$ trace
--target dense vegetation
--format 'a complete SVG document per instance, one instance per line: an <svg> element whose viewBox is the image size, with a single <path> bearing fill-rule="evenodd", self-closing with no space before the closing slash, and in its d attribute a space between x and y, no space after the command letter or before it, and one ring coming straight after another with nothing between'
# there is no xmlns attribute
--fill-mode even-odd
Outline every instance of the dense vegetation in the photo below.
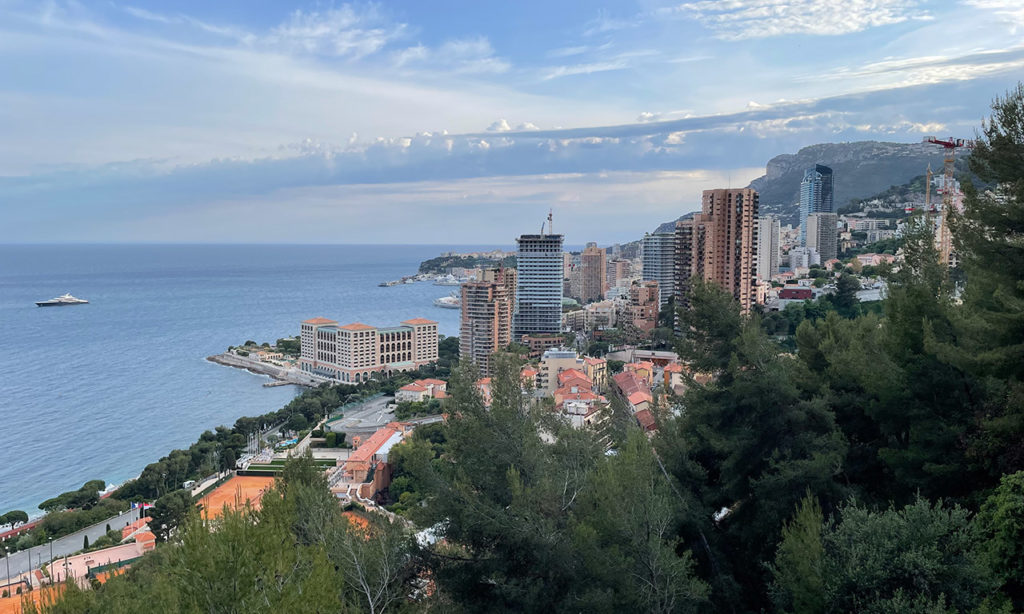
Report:
<svg viewBox="0 0 1024 614"><path fill-rule="evenodd" d="M501 260L471 256L454 255L450 256L439 256L422 262L419 266L419 273L447 274L453 268L467 268L487 267L491 268L501 266L508 268L515 268L517 264L516 256L508 256Z"/></svg>
<svg viewBox="0 0 1024 614"><path fill-rule="evenodd" d="M68 590L52 612L192 612L307 611L582 612L1007 613L1024 609L1024 183L1024 86L995 104L996 113L971 159L971 169L996 190L967 192L966 211L954 219L956 243L967 283L958 294L924 224L906 234L902 266L888 273L890 291L881 313L866 312L853 303L798 322L793 352L781 348L758 314L744 316L731 296L712 285L695 285L688 310L681 313L677 350L699 372L715 374L707 385L692 382L676 414L656 402L657 434L649 438L616 411L599 432L573 429L521 391L518 356L495 354L489 409L478 394L474 367L462 363L451 373L446 423L423 429L392 451L394 509L440 540L412 541L402 524L382 521L363 535L349 529L309 460L291 464L259 513L228 514L215 531L192 518L168 538L181 546L163 546L135 569L92 592Z"/></svg>
<svg viewBox="0 0 1024 614"><path fill-rule="evenodd" d="M113 497L101 498L100 494L105 487L105 483L100 480L91 480L76 490L63 493L40 504L39 509L49 512L30 530L26 531L15 538L5 541L4 545L13 552L46 543L48 539L61 537L70 534L124 512L129 508L129 503ZM27 522L29 516L24 511L14 510L0 517L0 525Z"/></svg>

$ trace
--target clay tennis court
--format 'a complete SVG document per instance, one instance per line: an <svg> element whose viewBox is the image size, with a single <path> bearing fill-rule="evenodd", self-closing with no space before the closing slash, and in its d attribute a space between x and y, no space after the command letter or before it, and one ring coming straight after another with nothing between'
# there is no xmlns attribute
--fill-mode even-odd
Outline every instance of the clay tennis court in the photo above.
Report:
<svg viewBox="0 0 1024 614"><path fill-rule="evenodd" d="M235 476L201 499L200 503L203 507L203 514L205 518L215 518L222 514L224 505L228 505L232 509L239 507L247 501L258 510L263 493L273 485L274 477L256 476Z"/></svg>

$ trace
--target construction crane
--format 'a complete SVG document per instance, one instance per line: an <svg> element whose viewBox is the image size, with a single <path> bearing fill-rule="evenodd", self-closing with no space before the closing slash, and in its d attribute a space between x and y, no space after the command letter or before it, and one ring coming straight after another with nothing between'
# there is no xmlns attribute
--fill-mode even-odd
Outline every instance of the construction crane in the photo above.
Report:
<svg viewBox="0 0 1024 614"><path fill-rule="evenodd" d="M956 264L952 248L952 238L948 223L950 214L954 206L954 199L956 190L954 182L955 156L957 149L974 148L974 140L956 139L950 137L944 140L933 136L923 138L924 142L942 146L944 150L944 178L942 187L939 191L942 195L942 218L936 237L937 246L941 263L948 265ZM930 202L926 204L929 219L934 212L934 206Z"/></svg>

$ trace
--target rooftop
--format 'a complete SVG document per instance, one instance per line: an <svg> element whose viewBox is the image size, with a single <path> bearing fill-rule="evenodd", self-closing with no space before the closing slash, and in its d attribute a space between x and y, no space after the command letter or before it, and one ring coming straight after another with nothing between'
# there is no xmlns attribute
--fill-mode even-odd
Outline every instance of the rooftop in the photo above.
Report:
<svg viewBox="0 0 1024 614"><path fill-rule="evenodd" d="M329 324L337 324L337 322L326 318L320 317L317 317L305 320L301 323L306 324L318 325Z"/></svg>
<svg viewBox="0 0 1024 614"><path fill-rule="evenodd" d="M394 423L391 423L379 429L368 439L353 452L351 453L346 462L367 462L395 435L401 433L401 425Z"/></svg>
<svg viewBox="0 0 1024 614"><path fill-rule="evenodd" d="M431 320L423 318L415 318L407 320L400 322L403 324L416 325L437 324L438 322Z"/></svg>
<svg viewBox="0 0 1024 614"><path fill-rule="evenodd" d="M338 327L341 329L352 331L359 331L374 330L375 327L361 323L357 322Z"/></svg>

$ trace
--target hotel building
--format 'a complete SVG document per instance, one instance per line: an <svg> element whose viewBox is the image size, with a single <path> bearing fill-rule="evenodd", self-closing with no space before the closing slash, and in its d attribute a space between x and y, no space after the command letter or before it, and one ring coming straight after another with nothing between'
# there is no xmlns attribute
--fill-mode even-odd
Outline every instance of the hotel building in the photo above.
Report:
<svg viewBox="0 0 1024 614"><path fill-rule="evenodd" d="M339 326L338 322L324 318L314 318L301 322L300 365L303 372L326 379L347 383L365 382L374 373L388 374L399 371L410 371L436 361L438 357L438 322L421 318L406 320L396 327L382 328L356 323Z"/></svg>

